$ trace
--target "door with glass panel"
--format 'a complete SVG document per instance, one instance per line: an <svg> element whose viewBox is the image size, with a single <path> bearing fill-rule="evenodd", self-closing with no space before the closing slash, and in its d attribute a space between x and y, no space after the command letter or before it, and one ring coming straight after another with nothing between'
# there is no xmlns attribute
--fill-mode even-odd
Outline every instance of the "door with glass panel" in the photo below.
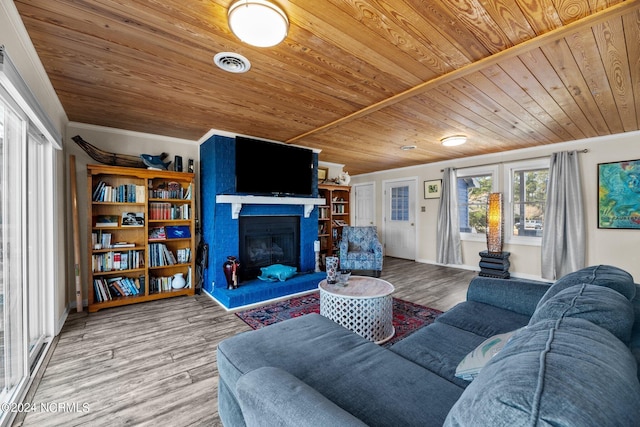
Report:
<svg viewBox="0 0 640 427"><path fill-rule="evenodd" d="M52 171L45 163L51 160L50 146L41 135L30 130L30 121L4 90L0 87L0 401L4 403L17 402L25 392L32 371L38 362L47 340L45 333L46 299L51 293L47 286L51 285L50 256L51 248L46 246L51 232L52 216L51 198L52 180L46 178L45 171ZM7 424L9 413L2 413L0 424Z"/></svg>
<svg viewBox="0 0 640 427"><path fill-rule="evenodd" d="M384 195L385 201L384 224L384 243L385 255L400 258L415 260L416 248L415 205L416 180L405 180L403 181L386 182Z"/></svg>
<svg viewBox="0 0 640 427"><path fill-rule="evenodd" d="M2 387L0 398L1 402L8 402L19 388L21 383L25 378L26 367L23 304L24 298L23 289L23 277L22 246L25 229L22 222L22 212L24 208L21 195L23 185L21 162L25 148L24 142L28 123L26 117L4 96L0 101L0 252L0 331L2 335L0 357L0 383Z"/></svg>

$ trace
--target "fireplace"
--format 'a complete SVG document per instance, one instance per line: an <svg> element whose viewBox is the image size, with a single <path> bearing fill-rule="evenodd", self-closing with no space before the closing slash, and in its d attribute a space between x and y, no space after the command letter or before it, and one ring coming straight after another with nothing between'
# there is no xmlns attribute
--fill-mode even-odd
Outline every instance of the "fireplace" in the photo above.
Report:
<svg viewBox="0 0 640 427"><path fill-rule="evenodd" d="M261 275L260 267L266 267L273 264L282 264L292 266L300 271L300 216L239 216L239 244L240 266L239 276L241 281L251 280Z"/></svg>

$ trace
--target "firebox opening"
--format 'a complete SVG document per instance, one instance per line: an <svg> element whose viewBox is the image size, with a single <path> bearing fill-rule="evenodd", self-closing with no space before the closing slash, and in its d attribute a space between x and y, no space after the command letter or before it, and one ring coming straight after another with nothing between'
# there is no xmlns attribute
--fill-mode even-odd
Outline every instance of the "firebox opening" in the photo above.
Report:
<svg viewBox="0 0 640 427"><path fill-rule="evenodd" d="M275 264L281 264L295 267L300 271L300 218L296 216L239 216L239 243L240 267L239 276L241 281L253 280L262 274L260 268Z"/></svg>

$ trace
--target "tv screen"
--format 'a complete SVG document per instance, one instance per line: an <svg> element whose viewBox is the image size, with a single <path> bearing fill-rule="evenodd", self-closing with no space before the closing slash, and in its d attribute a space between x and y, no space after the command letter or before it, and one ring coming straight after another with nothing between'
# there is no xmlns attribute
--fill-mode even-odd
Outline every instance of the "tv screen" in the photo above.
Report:
<svg viewBox="0 0 640 427"><path fill-rule="evenodd" d="M236 192L245 194L266 195L293 195L310 196L313 192L313 150L303 148L242 137L237 137L235 146L236 154L235 164L236 168Z"/></svg>

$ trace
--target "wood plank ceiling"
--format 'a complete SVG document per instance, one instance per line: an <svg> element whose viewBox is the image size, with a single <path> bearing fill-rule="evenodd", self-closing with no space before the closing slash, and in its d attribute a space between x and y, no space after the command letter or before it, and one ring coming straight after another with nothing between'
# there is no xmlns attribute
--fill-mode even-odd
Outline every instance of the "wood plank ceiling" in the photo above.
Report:
<svg viewBox="0 0 640 427"><path fill-rule="evenodd" d="M640 122L640 9L638 1L598 0L280 0L291 24L286 40L274 48L254 48L240 42L229 30L226 17L231 0L15 0L15 4L65 110L72 121L197 140L212 128L321 149L320 160L344 164L352 175L455 158L638 130ZM217 52L236 52L250 59L252 67L246 74L231 74L216 67L211 60ZM468 144L453 148L442 147L439 139L454 134L468 135ZM415 150L401 151L403 145L416 145Z"/></svg>

